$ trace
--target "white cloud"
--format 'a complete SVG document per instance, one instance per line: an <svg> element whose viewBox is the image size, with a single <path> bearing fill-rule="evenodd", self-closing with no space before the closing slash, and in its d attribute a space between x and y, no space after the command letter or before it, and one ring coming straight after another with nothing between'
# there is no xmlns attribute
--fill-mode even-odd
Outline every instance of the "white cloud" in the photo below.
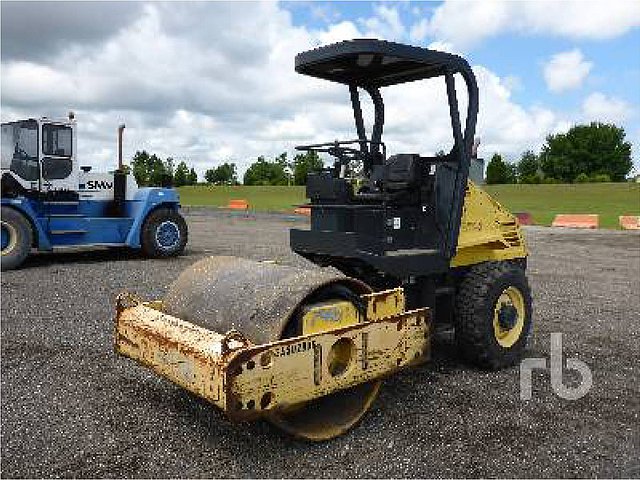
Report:
<svg viewBox="0 0 640 480"><path fill-rule="evenodd" d="M427 46L428 49L449 53L460 54L460 52L456 50L452 44L447 42L438 41L434 41Z"/></svg>
<svg viewBox="0 0 640 480"><path fill-rule="evenodd" d="M540 148L547 134L556 131L557 127L561 120L558 114L546 108L540 107L525 108L512 101L509 80L500 77L486 68L478 66L474 68L480 90L480 108L478 128L478 135L482 138L481 150L487 154L495 152L500 152L512 157L528 149L536 150Z"/></svg>
<svg viewBox="0 0 640 480"><path fill-rule="evenodd" d="M513 32L528 34L551 34L577 39L606 39L615 37L625 33L634 27L640 26L640 2L633 0L612 1L608 2L589 0L543 1L473 0L448 0L437 8L431 18L418 21L411 32L414 41L423 40L429 36L436 39L453 43L459 48L469 48L486 38L502 33Z"/></svg>
<svg viewBox="0 0 640 480"><path fill-rule="evenodd" d="M585 121L595 121L615 123L619 125L629 118L632 112L631 107L624 101L618 98L612 97L599 92L595 92L586 97L582 105L582 113Z"/></svg>
<svg viewBox="0 0 640 480"><path fill-rule="evenodd" d="M362 26L364 31L364 36L370 38L379 38L389 40L402 40L406 35L406 29L400 18L399 12L396 8L384 5L376 5L374 8L374 16L366 19L360 19L359 22Z"/></svg>
<svg viewBox="0 0 640 480"><path fill-rule="evenodd" d="M195 165L199 173L220 162L235 161L241 173L258 155L275 155L298 144L354 137L353 119L347 88L294 73L294 54L317 45L364 36L376 31L389 36L407 35L396 9L385 5L375 7L375 18L354 22L344 21L312 29L293 25L290 13L275 3L207 3L180 2L144 4L139 17L105 40L79 49L73 44L44 61L11 59L2 61L2 120L44 115L62 116L71 108L77 112L79 134L78 149L81 163L111 168L115 157L115 133L118 123L126 121L125 155L130 158L136 150L144 149ZM475 67L481 94L478 133L482 138L481 151L488 156L496 150L512 156L526 149L539 147L547 134L567 120L543 107L523 108L510 96L517 83L508 77L503 79L484 66ZM450 145L451 133L443 79L436 79L385 89L386 118L385 133L390 153L415 151L428 154ZM437 43L442 50L454 51L453 44ZM2 43L13 40L3 33Z"/></svg>
<svg viewBox="0 0 640 480"><path fill-rule="evenodd" d="M425 40L429 33L429 29L430 23L428 18L422 18L410 27L409 38L413 43L420 43Z"/></svg>
<svg viewBox="0 0 640 480"><path fill-rule="evenodd" d="M444 3L436 9L427 26L423 26L419 31L425 35L429 35L439 40L455 44L459 47L465 47L499 30L508 23L509 17L510 4L502 2L464 0L462 1L449 1Z"/></svg>
<svg viewBox="0 0 640 480"><path fill-rule="evenodd" d="M341 16L340 12L330 4L318 4L311 6L311 14L314 18L329 23L327 22L337 21Z"/></svg>
<svg viewBox="0 0 640 480"><path fill-rule="evenodd" d="M577 49L569 51L555 54L551 58L544 66L543 71L545 81L549 90L556 93L574 89L582 85L591 70L593 66L592 62L586 61L581 51Z"/></svg>
<svg viewBox="0 0 640 480"><path fill-rule="evenodd" d="M509 90L514 91L520 91L524 89L522 80L519 76L515 75L509 75L504 78L504 82L507 87Z"/></svg>

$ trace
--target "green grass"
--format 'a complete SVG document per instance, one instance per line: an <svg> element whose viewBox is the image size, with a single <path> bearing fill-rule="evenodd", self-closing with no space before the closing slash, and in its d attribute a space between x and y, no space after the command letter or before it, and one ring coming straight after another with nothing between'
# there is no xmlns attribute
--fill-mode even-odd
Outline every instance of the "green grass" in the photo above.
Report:
<svg viewBox="0 0 640 480"><path fill-rule="evenodd" d="M618 228L618 215L640 215L640 183L601 183L600 184L516 185L492 185L483 187L511 212L530 212L537 224L550 225L555 215L559 213L594 213L600 215L600 226L604 228ZM179 188L181 203L186 206L226 206L231 199L244 199L248 201L251 209L265 211L291 211L295 206L306 202L304 187L264 187L242 186L226 187L195 186Z"/></svg>
<svg viewBox="0 0 640 480"><path fill-rule="evenodd" d="M556 214L564 213L591 214L600 214L600 228L619 228L618 216L623 215L640 215L640 183L598 183L596 184L560 184L538 185L490 185L483 188L511 212L530 212L535 222L542 225L550 225Z"/></svg>
<svg viewBox="0 0 640 480"><path fill-rule="evenodd" d="M210 206L225 207L231 199L243 199L248 202L251 210L270 211L291 211L298 205L306 203L305 187L299 186L288 187L284 186L191 186L178 188L182 205L189 206Z"/></svg>

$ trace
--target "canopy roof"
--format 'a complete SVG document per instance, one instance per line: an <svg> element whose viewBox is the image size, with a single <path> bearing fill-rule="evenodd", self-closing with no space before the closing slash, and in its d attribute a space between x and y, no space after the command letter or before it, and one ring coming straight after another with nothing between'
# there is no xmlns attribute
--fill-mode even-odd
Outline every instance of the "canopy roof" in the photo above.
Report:
<svg viewBox="0 0 640 480"><path fill-rule="evenodd" d="M444 75L447 70L454 72L471 71L468 63L461 57L452 54L396 43L372 39L357 39L337 43L321 47L298 54L295 59L295 69L299 73L340 83L360 86L381 87Z"/></svg>

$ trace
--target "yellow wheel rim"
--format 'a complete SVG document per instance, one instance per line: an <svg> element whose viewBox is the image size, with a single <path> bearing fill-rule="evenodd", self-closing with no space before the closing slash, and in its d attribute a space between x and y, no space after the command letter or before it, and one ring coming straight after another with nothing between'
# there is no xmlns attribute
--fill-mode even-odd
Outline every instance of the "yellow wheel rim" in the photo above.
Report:
<svg viewBox="0 0 640 480"><path fill-rule="evenodd" d="M498 298L494 307L493 328L495 337L498 344L504 348L509 348L513 346L521 336L524 327L526 314L524 298L522 294L516 287L510 286L504 290Z"/></svg>

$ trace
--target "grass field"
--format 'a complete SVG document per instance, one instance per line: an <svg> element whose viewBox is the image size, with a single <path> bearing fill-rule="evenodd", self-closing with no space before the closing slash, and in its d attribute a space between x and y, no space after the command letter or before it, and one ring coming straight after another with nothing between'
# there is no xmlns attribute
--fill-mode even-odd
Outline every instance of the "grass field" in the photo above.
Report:
<svg viewBox="0 0 640 480"><path fill-rule="evenodd" d="M221 207L226 206L231 199L244 199L250 204L250 209L264 211L291 211L298 205L306 203L305 187L267 186L191 186L178 188L182 205L189 206L212 206Z"/></svg>
<svg viewBox="0 0 640 480"><path fill-rule="evenodd" d="M598 184L561 184L539 185L499 185L485 186L486 190L512 212L530 212L537 224L550 225L556 214L563 213L583 213L600 215L600 227L605 228L619 228L618 219L619 215L640 215L640 183L600 183Z"/></svg>
<svg viewBox="0 0 640 480"><path fill-rule="evenodd" d="M550 225L555 215L559 213L594 213L600 215L600 225L604 228L618 228L618 215L640 215L640 183L602 183L600 184L542 185L493 185L483 187L507 208L513 212L530 212L537 224ZM227 205L230 199L246 199L252 209L266 211L291 211L295 206L306 202L304 187L257 187L247 186L223 187L196 186L179 188L181 203L186 206L212 206L221 207Z"/></svg>

